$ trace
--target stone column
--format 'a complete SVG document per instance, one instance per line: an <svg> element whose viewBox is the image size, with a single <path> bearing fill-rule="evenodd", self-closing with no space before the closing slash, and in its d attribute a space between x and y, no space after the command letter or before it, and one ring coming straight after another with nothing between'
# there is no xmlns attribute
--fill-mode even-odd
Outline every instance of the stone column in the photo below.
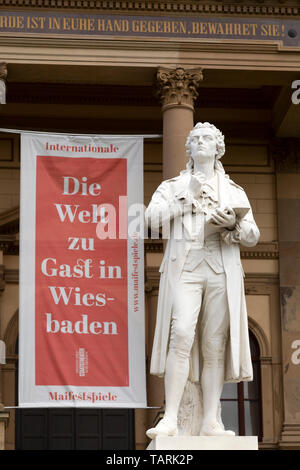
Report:
<svg viewBox="0 0 300 470"><path fill-rule="evenodd" d="M159 67L157 73L158 95L162 101L163 124L163 179L167 179L178 175L181 170L185 168L187 161L185 150L185 144L187 136L194 125L194 103L198 95L197 89L203 77L201 68L186 70L180 67L173 69Z"/></svg>
<svg viewBox="0 0 300 470"><path fill-rule="evenodd" d="M300 255L300 220L299 216L300 210L300 139L280 139L277 143L273 153L276 167L278 215L279 264L280 270L280 293L282 348L283 374L283 384L284 418L280 448L285 449L294 449L300 447Z"/></svg>
<svg viewBox="0 0 300 470"><path fill-rule="evenodd" d="M6 87L7 71L7 67L6 63L0 63L0 104L6 104Z"/></svg>

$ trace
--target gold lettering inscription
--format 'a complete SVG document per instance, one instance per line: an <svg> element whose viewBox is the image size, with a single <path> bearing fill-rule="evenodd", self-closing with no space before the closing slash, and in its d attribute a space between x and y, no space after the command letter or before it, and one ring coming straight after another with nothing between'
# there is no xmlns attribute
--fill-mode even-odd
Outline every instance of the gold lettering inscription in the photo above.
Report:
<svg viewBox="0 0 300 470"><path fill-rule="evenodd" d="M38 29L43 30L45 27L46 18L44 17L33 16L31 17L27 17L26 22L26 28L31 30L35 30Z"/></svg>
<svg viewBox="0 0 300 470"><path fill-rule="evenodd" d="M217 24L213 23L208 23L208 30L209 34L216 34L216 32Z"/></svg>
<svg viewBox="0 0 300 470"><path fill-rule="evenodd" d="M13 16L9 15L5 16L6 15L0 15L0 28L21 29L23 29L25 26L24 20L24 16Z"/></svg>
<svg viewBox="0 0 300 470"><path fill-rule="evenodd" d="M81 18L65 17L63 18L62 29L64 30L77 32L78 31L94 31L95 29L95 20L92 18Z"/></svg>
<svg viewBox="0 0 300 470"><path fill-rule="evenodd" d="M234 27L234 35L241 35L241 24L236 24L235 22Z"/></svg>
<svg viewBox="0 0 300 470"><path fill-rule="evenodd" d="M171 21L149 20L133 20L131 24L132 24L132 31L136 33L162 33L167 34L165 33L178 34L187 34L187 27L185 22L181 21Z"/></svg>
<svg viewBox="0 0 300 470"><path fill-rule="evenodd" d="M120 16L102 16L74 15L70 16L63 13L46 17L35 14L26 16L15 14L0 14L0 31L5 33L5 30L23 30L37 33L41 31L49 32L72 33L76 34L97 32L97 33L116 34L133 33L139 35L147 34L152 35L184 36L207 37L249 38L279 38L285 36L285 24L263 23L261 19L256 23L234 21L230 22L222 21L197 21L193 18L178 20L174 18L167 19L159 18L147 19L139 17L131 17L127 19Z"/></svg>
<svg viewBox="0 0 300 470"><path fill-rule="evenodd" d="M261 34L262 36L273 37L280 37L281 35L280 26L276 24L262 24L261 27Z"/></svg>
<svg viewBox="0 0 300 470"><path fill-rule="evenodd" d="M123 33L124 32L128 32L129 30L129 22L127 19L115 20L105 19L99 18L96 24L95 25L95 29L99 32L115 32L115 33L119 32Z"/></svg>
<svg viewBox="0 0 300 470"><path fill-rule="evenodd" d="M186 34L187 30L186 28L186 24L184 22L180 21L179 23L180 33L185 34Z"/></svg>
<svg viewBox="0 0 300 470"><path fill-rule="evenodd" d="M248 24L243 24L242 27L242 34L244 35L248 35L249 37L250 33L250 29Z"/></svg>
<svg viewBox="0 0 300 470"><path fill-rule="evenodd" d="M242 23L244 24L236 23L231 23L209 22L199 22L191 21L191 34L196 35L210 35L215 36L219 35L226 36L256 36L259 25L254 23ZM279 34L279 27L278 29L278 36ZM271 26L277 26L276 24Z"/></svg>
<svg viewBox="0 0 300 470"><path fill-rule="evenodd" d="M257 34L258 24L251 24L250 26L252 30L252 35L255 36Z"/></svg>
<svg viewBox="0 0 300 470"><path fill-rule="evenodd" d="M127 20L114 20L114 30L117 32L128 32L129 30L129 21Z"/></svg>
<svg viewBox="0 0 300 470"><path fill-rule="evenodd" d="M49 20L49 29L52 30L52 29L55 30L60 30L61 25L60 24L60 18L52 17L50 17Z"/></svg>

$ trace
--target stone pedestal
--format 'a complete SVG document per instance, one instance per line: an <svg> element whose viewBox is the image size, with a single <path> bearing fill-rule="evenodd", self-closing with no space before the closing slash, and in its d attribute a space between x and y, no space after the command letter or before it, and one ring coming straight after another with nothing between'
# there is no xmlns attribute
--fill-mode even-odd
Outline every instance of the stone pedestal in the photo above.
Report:
<svg viewBox="0 0 300 470"><path fill-rule="evenodd" d="M151 441L146 450L220 450L258 450L258 441L257 436L213 436L215 437L207 436L180 436L176 437L158 437Z"/></svg>

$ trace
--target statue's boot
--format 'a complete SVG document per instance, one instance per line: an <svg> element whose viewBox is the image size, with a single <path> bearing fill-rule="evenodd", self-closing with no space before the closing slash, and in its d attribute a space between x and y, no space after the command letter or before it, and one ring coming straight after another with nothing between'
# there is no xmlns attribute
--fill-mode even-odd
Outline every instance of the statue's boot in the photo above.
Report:
<svg viewBox="0 0 300 470"><path fill-rule="evenodd" d="M150 429L146 431L146 435L151 439L154 439L159 436L176 436L178 435L178 431L177 424L167 418L163 418L154 428L150 428Z"/></svg>
<svg viewBox="0 0 300 470"><path fill-rule="evenodd" d="M203 425L200 432L200 436L235 436L235 432L228 430L223 429L221 425L218 423L208 423Z"/></svg>
<svg viewBox="0 0 300 470"><path fill-rule="evenodd" d="M153 439L158 436L178 436L177 420L178 410L189 372L189 361L188 354L181 354L177 350L170 348L167 358L165 376L165 386L166 404L164 417L155 427L148 430L146 434L149 438Z"/></svg>

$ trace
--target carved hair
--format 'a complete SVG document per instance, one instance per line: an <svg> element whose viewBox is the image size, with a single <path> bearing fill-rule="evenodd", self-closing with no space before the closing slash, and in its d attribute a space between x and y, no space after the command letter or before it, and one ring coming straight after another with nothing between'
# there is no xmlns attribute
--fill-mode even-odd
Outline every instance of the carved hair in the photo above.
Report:
<svg viewBox="0 0 300 470"><path fill-rule="evenodd" d="M225 153L225 146L224 137L220 130L215 127L214 125L207 122L202 123L198 122L194 127L187 138L185 146L186 150L186 153L189 158L189 160L186 167L188 170L192 170L194 166L194 162L191 156L191 140L193 136L194 131L200 128L209 128L213 130L217 141L217 145L216 146L217 152L215 156L215 165L216 169L219 167L223 167L219 161Z"/></svg>

